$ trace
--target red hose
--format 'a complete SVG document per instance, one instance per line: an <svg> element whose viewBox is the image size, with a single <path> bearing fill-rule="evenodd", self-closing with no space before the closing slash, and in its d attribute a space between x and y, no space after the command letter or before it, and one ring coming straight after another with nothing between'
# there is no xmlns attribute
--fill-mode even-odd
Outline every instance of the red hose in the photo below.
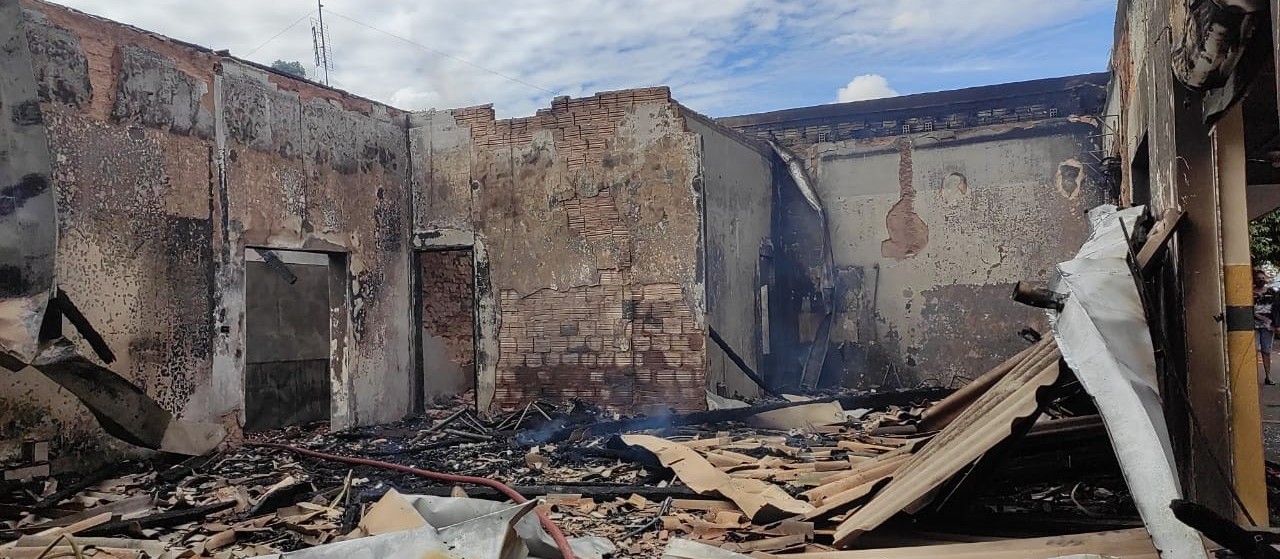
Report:
<svg viewBox="0 0 1280 559"><path fill-rule="evenodd" d="M488 478L440 473L382 461L323 453L293 446L275 443L249 443L250 446L261 446L279 448L310 457L358 465L380 468L449 482L488 486L501 492L517 504L528 502L526 498L502 482ZM540 510L534 509L542 525L560 549L564 559L576 559L564 533Z"/></svg>

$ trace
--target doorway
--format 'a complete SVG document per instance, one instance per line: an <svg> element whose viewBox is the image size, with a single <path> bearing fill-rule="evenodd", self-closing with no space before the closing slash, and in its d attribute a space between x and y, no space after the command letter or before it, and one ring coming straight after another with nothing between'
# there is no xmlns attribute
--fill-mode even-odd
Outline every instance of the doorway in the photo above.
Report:
<svg viewBox="0 0 1280 559"><path fill-rule="evenodd" d="M331 419L331 377L331 262L335 257L325 253L254 248L245 251L246 269L245 303L246 307L246 344L244 392L246 431L271 429Z"/></svg>
<svg viewBox="0 0 1280 559"><path fill-rule="evenodd" d="M418 371L415 377L415 390L418 410L423 409L425 403L452 397L474 389L476 382L476 368L475 271L473 250L469 246L417 251L416 282L418 323L416 343Z"/></svg>

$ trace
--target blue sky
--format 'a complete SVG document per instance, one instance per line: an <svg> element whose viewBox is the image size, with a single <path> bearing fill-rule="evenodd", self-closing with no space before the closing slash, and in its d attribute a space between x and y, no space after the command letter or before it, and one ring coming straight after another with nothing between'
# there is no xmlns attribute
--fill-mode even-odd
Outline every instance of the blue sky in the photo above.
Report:
<svg viewBox="0 0 1280 559"><path fill-rule="evenodd" d="M1106 70L1116 4L1105 0L668 0L386 0L326 0L325 8L335 53L332 85L406 109L448 108L492 102L501 116L523 116L548 105L554 95L584 96L596 91L666 84L685 105L716 117L882 96L933 91ZM223 0L216 3L181 0L63 0L72 7L269 64L276 59L299 60L312 71L310 15L314 16L315 4L304 0Z"/></svg>

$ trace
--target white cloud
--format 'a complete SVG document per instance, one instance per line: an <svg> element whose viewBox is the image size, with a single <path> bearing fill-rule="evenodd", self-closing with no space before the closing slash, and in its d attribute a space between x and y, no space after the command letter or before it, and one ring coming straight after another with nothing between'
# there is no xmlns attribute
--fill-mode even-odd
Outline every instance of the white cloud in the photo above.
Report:
<svg viewBox="0 0 1280 559"><path fill-rule="evenodd" d="M885 77L877 74L865 74L856 76L845 86L838 89L837 101L841 103L898 96L900 94L891 87Z"/></svg>
<svg viewBox="0 0 1280 559"><path fill-rule="evenodd" d="M832 66L861 67L897 78L884 69L928 60L939 65L954 57L988 53L1010 38L1087 14L1114 11L1114 3L1103 0L1062 0L1051 2L1008 0L724 0L709 2L561 0L436 0L427 4L416 0L325 0L336 65L331 82L354 93L409 109L440 108L493 103L500 116L529 115L558 95L588 95L596 91L668 84L677 98L697 110L714 116L823 102L835 84L827 71ZM133 0L126 2L60 0L70 6L180 39L244 56L315 6L307 0L194 2L190 0ZM247 57L255 61L298 60L312 71L310 24L304 20ZM340 14L411 40L422 48L345 19ZM531 88L502 76L533 84ZM474 63L470 65L438 52Z"/></svg>

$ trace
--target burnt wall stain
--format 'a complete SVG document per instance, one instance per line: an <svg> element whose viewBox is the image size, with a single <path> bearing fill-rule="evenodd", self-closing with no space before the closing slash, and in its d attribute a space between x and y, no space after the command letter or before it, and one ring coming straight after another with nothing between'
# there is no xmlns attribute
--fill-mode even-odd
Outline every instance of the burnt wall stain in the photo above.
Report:
<svg viewBox="0 0 1280 559"><path fill-rule="evenodd" d="M202 111L202 98L207 92L208 84L178 68L174 61L163 54L136 45L122 45L117 47L119 59L118 87L110 118L118 122L133 122L183 135L195 135L206 138L212 136L212 118Z"/></svg>
<svg viewBox="0 0 1280 559"><path fill-rule="evenodd" d="M889 238L882 242L881 251L883 256L900 260L913 257L920 253L928 243L929 227L915 211L914 204L916 193L913 183L912 151L913 147L911 138L901 137L896 142L899 153L898 177L900 198L887 213L885 220Z"/></svg>
<svg viewBox="0 0 1280 559"><path fill-rule="evenodd" d="M30 9L22 11L32 57L32 63L41 100L48 102L55 102L79 108L87 107L94 91L89 76L88 62L80 43L80 38L68 29L53 24L41 13Z"/></svg>
<svg viewBox="0 0 1280 559"><path fill-rule="evenodd" d="M912 136L912 145L882 137L861 139L794 137L817 176L837 231L835 314L831 347L823 368L824 382L835 376L851 387L908 386L925 380L944 382L982 372L1021 347L1017 332L1027 324L992 322L1004 338L980 341L981 355L969 356L961 342L968 333L934 323L983 324L982 318L1010 313L1025 318L1025 309L1011 308L1005 287L1019 279L1047 278L1055 263L1070 257L1087 235L1083 209L1106 201L1106 193L1089 171L1074 165L1096 147L1097 126L1089 119L1059 115L1055 118L997 123L973 129L945 130ZM781 379L794 377L809 346L805 319L825 312L819 296L822 283L812 273L821 264L821 238L812 213L785 182L775 194L775 281L770 287L771 374ZM876 224L892 209L901 210L904 190L911 194L911 209L928 227L928 241L914 257L896 259L883 254L885 234ZM935 298L933 309L946 309L949 297L955 297L954 318L939 314L923 316L928 292ZM784 121L754 125L778 132L802 131L801 123ZM857 181L868 175L877 176L877 183L896 182L893 190ZM985 100L971 108L995 112L1001 101ZM820 124L843 124L839 116L830 116ZM860 283L851 269L860 267L864 272ZM957 287L935 293L929 290L950 284ZM939 111L933 107L919 107L918 112ZM964 355L952 364L949 355ZM1061 90L1052 96L1074 95Z"/></svg>
<svg viewBox="0 0 1280 559"><path fill-rule="evenodd" d="M29 100L12 106L11 119L13 123L22 126L29 126L41 124L43 120L42 114L40 110L39 102L35 100Z"/></svg>
<svg viewBox="0 0 1280 559"><path fill-rule="evenodd" d="M309 84L277 89L262 73L239 62L137 30L51 5L38 4L24 14L41 104L4 107L3 119L35 122L38 116L48 130L60 240L57 258L62 285L119 356L111 369L142 388L166 410L196 420L214 420L228 409L212 401L215 327L242 320L224 298L234 286L235 251L248 241L344 252L360 293L351 302L352 336L358 340L345 354L362 387L393 386L407 373L408 348L399 311L408 302L407 264L403 255L407 213L407 145L402 113L335 93L314 94ZM38 429L60 431L63 449L101 449L102 436L96 422L56 390L38 406L48 418ZM351 396L367 421L390 421L408 409L396 400L402 391L367 392ZM224 73L222 111L228 127L226 153L213 140L215 72ZM0 194L13 208L39 186L28 181ZM23 423L22 418L0 413L0 421ZM242 356L242 347L230 347L228 356ZM13 285L31 280L11 273Z"/></svg>
<svg viewBox="0 0 1280 559"><path fill-rule="evenodd" d="M1026 327L1045 333L1048 327L1044 312L1012 301L1013 284L999 283L987 285L955 285L939 286L920 294L922 323L926 331L923 345L913 351L921 379L948 386L959 386L971 380L991 366L1025 348L1028 343L1017 334Z"/></svg>
<svg viewBox="0 0 1280 559"><path fill-rule="evenodd" d="M64 242L59 255L63 286L100 331L111 347L125 349L126 356L110 367L148 392L167 411L180 414L196 387L209 382L210 305L192 303L207 300L210 290L208 269L212 264L213 225L203 202L193 215L179 201L208 199L208 183L173 179L206 170L208 149L200 144L168 143L163 132L132 134L128 128L110 127L55 109L50 123L50 144L56 156L55 174L59 183L59 224ZM177 161L194 162L193 171L185 170ZM207 172L195 174L207 181Z"/></svg>

